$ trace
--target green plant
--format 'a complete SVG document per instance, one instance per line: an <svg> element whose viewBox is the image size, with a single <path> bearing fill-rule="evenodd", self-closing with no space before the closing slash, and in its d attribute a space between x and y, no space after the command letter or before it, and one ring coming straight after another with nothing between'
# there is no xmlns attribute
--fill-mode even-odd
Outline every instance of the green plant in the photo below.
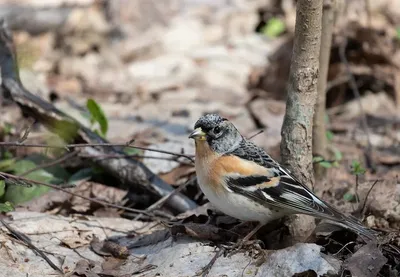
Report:
<svg viewBox="0 0 400 277"><path fill-rule="evenodd" d="M104 112L100 106L96 101L92 99L88 99L86 105L87 108L90 114L90 118L89 119L92 126L93 128L96 123L99 125L100 129L94 129L95 132L104 137L106 136L108 129L108 120Z"/></svg>
<svg viewBox="0 0 400 277"><path fill-rule="evenodd" d="M2 129L5 135L10 135L12 132L13 126L9 123L4 123L4 126L3 124Z"/></svg>
<svg viewBox="0 0 400 277"><path fill-rule="evenodd" d="M366 170L361 164L359 161L354 160L352 163L351 168L351 172L352 174L357 176L365 174Z"/></svg>
<svg viewBox="0 0 400 277"><path fill-rule="evenodd" d="M262 26L261 32L265 35L272 38L277 37L283 33L285 31L286 27L284 21L278 18L272 17L274 18L269 19L265 26L263 28Z"/></svg>
<svg viewBox="0 0 400 277"><path fill-rule="evenodd" d="M356 196L356 195L350 192L346 192L343 197L344 200L348 202L356 202L357 197Z"/></svg>
<svg viewBox="0 0 400 277"><path fill-rule="evenodd" d="M318 156L313 157L313 163L317 163L323 167L326 168L338 167L339 166L339 162L342 160L343 156L341 152L341 151L336 148L333 148L334 156L335 154L335 159L331 161L328 161L323 158L324 157Z"/></svg>
<svg viewBox="0 0 400 277"><path fill-rule="evenodd" d="M327 140L331 142L333 139L334 135L332 131L328 130L327 129L326 134Z"/></svg>
<svg viewBox="0 0 400 277"><path fill-rule="evenodd" d="M10 172L15 175L23 177L30 180L54 184L60 184L69 178L69 173L59 165L55 165L44 169L37 168L39 164L50 162L50 159L41 155L35 154L20 160L8 160L2 161L2 163L0 171L6 172ZM7 188L0 189L0 202L4 203L8 201L13 204L17 204L25 202L42 195L50 190L47 186L37 185L26 186L26 182L13 181L15 182L7 182Z"/></svg>
<svg viewBox="0 0 400 277"><path fill-rule="evenodd" d="M8 212L14 210L14 208L12 204L9 202L7 201L3 203L0 203L0 212ZM4 180L0 180L0 198L5 194L6 188L5 182Z"/></svg>
<svg viewBox="0 0 400 277"><path fill-rule="evenodd" d="M343 196L344 200L350 202L359 202L358 190L359 184L359 176L365 174L366 170L359 161L353 160L352 164L351 165L351 174L355 175L355 194L348 192Z"/></svg>

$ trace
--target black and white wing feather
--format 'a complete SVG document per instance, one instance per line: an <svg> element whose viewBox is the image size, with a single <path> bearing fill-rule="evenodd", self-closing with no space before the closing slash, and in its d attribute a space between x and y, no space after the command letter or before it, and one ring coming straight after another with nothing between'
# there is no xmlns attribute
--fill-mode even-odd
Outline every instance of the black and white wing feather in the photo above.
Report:
<svg viewBox="0 0 400 277"><path fill-rule="evenodd" d="M271 205L275 207L292 211L294 213L301 213L335 221L352 229L358 233L372 239L376 237L371 232L354 218L348 217L344 215L331 206L320 199L309 189L294 177L289 170L285 169L270 157L263 149L248 141L244 140L238 148L227 155L234 155L246 160L253 162L268 169L268 175L259 175L245 176L237 175L227 176L226 184L231 190L246 196L259 203L265 205Z"/></svg>

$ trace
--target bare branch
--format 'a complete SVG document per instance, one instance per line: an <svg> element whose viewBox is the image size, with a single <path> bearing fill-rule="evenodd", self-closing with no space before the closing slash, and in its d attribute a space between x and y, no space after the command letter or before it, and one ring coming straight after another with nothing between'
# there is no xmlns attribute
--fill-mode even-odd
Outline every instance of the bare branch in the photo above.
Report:
<svg viewBox="0 0 400 277"><path fill-rule="evenodd" d="M0 60L2 83L2 88L9 98L16 102L25 114L29 115L44 125L50 130L67 142L75 142L75 148L82 144L92 144L92 146L82 146L82 152L93 157L91 159L105 170L120 180L125 185L130 188L140 187L144 189L148 192L161 198L175 189L163 181L160 177L156 175L140 161L127 157L109 160L97 158L105 154L124 154L121 149L112 145L106 148L101 146L109 143L71 117L59 110L50 103L29 92L19 81L18 73L15 69L16 67L14 46L12 36L3 22L0 22ZM167 204L176 211L183 212L194 208L198 205L186 196L181 194L176 194L168 200Z"/></svg>
<svg viewBox="0 0 400 277"><path fill-rule="evenodd" d="M314 110L317 94L317 87L319 67L319 60L321 29L322 5L322 0L298 0L297 5L295 35L288 86L288 92L286 110L282 131L282 140L281 147L282 161L293 173L301 181L305 184L313 184L312 159L312 125Z"/></svg>
<svg viewBox="0 0 400 277"><path fill-rule="evenodd" d="M346 71L349 78L349 82L350 86L355 98L358 102L361 115L361 124L367 138L367 143L368 143L365 154L367 161L368 167L375 170L375 163L373 162L372 153L373 148L371 142L370 136L369 129L365 112L362 106L360 93L354 76L351 71L350 66L345 53L348 41L347 36L342 43L339 48L339 54L341 62L345 65Z"/></svg>
<svg viewBox="0 0 400 277"><path fill-rule="evenodd" d="M57 185L50 184L38 181L33 180L19 176L3 172L0 172L0 177L9 179L19 181L36 184L37 185L41 185L52 188L53 189L61 191L74 196L77 197L108 207L116 208L138 214L142 214L146 216L149 218L154 219L155 215L151 213L144 210L142 210L126 207L119 205L110 203L100 200L88 197L72 192Z"/></svg>
<svg viewBox="0 0 400 277"><path fill-rule="evenodd" d="M39 255L55 270L63 274L64 273L62 269L57 266L39 249L34 245L32 243L28 237L20 232L15 230L7 223L2 219L0 217L0 221L10 233L14 236L19 240L23 242L30 248L36 252Z"/></svg>
<svg viewBox="0 0 400 277"><path fill-rule="evenodd" d="M38 166L20 174L20 176L25 176L29 174L38 170L43 169L57 165L61 164L67 160L77 155L79 153L75 152L70 152L72 153L68 153L60 158L50 162L46 163L44 163Z"/></svg>
<svg viewBox="0 0 400 277"><path fill-rule="evenodd" d="M319 62L319 74L317 90L318 91L314 117L313 122L313 139L312 143L313 151L313 156L317 155L325 157L327 153L327 148L326 125L325 119L326 113L326 92L328 72L330 61L330 57L334 19L334 4L335 0L324 0L323 9L322 21L321 40ZM320 165L315 165L314 168L315 175L317 179L321 179L325 175L326 169Z"/></svg>
<svg viewBox="0 0 400 277"><path fill-rule="evenodd" d="M193 156L174 152L163 150L150 148L131 145L129 143L125 144L117 143L92 143L70 144L62 145L36 144L32 144L16 142L0 142L0 146L7 147L18 147L41 148L46 148L65 149L70 152L72 148L95 147L123 147L136 149L166 154L187 159L192 163L194 163ZM126 157L131 155L122 155L119 157Z"/></svg>
<svg viewBox="0 0 400 277"><path fill-rule="evenodd" d="M313 186L312 141L312 127L314 108L317 96L317 87L319 67L319 60L321 29L322 5L322 0L298 0L296 10L296 21L293 50L288 85L288 91L286 109L282 130L281 152L283 164L305 185ZM302 241L310 235L313 229L314 223L313 219L304 215L293 215L287 222L288 228L291 235L291 243Z"/></svg>

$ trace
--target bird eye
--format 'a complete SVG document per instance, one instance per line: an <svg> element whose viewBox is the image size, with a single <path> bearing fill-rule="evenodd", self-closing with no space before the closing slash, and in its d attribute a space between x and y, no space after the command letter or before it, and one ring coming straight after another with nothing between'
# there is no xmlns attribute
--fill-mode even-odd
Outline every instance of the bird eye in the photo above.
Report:
<svg viewBox="0 0 400 277"><path fill-rule="evenodd" d="M214 129L214 133L217 134L221 132L221 128L218 126L217 125Z"/></svg>

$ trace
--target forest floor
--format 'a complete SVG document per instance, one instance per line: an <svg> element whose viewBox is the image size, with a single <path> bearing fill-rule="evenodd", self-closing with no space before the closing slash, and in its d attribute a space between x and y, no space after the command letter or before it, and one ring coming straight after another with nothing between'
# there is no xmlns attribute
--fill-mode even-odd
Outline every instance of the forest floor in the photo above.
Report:
<svg viewBox="0 0 400 277"><path fill-rule="evenodd" d="M51 0L44 11L38 1L26 0L17 5L2 0L1 17L5 17L13 31L20 76L23 86L111 143L124 144L131 142L140 148L124 148L125 154L142 164L198 207L193 210L179 211L143 186L120 179L79 148L63 149L59 138L42 124L42 119L23 116L24 109L5 97L1 99L0 141L16 144L1 147L0 174L6 181L0 182L0 218L7 222L0 230L0 268L10 276L44 276L57 273L57 268L71 276L190 276L206 274L201 269L211 261L215 262L206 271L211 276L398 276L400 267L400 4L389 0L367 6L361 0L339 3L331 53L327 94L327 116L329 156L318 162L326 168L326 176L312 187L316 194L345 213L355 215L369 227L382 232L382 242L378 245L366 244L350 232L319 228L313 241L288 247L283 241L284 224L274 231L267 227L257 236L263 243L261 247L227 257L218 249L249 229L231 231L238 221L218 213L209 205L194 181L195 172L192 160L194 145L187 137L196 120L205 113L216 112L231 120L243 134L268 151L274 159L279 160L281 131L285 109L285 93L293 41L295 10L294 1L236 0L230 4L221 0L109 1L79 0L71 1ZM60 185L73 194L36 185L28 188L29 180ZM45 145L58 144L59 148L23 147L28 144ZM51 269L48 262L37 256L38 251L49 258L56 266ZM350 83L354 77L361 97L357 97ZM339 53L345 42L345 58ZM26 20L15 20L15 12ZM102 158L113 159L107 151ZM31 243L40 249L33 251Z"/></svg>

